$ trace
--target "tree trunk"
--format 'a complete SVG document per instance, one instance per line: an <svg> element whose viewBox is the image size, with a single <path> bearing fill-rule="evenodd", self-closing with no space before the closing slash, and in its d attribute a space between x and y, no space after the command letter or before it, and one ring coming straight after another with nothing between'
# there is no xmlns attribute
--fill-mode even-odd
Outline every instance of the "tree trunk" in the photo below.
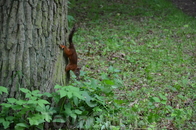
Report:
<svg viewBox="0 0 196 130"><path fill-rule="evenodd" d="M65 67L65 61L63 55L63 51L59 48L58 44L66 44L67 12L67 0L1 0L0 3L0 86L7 87L10 91L9 97L18 97L18 89L22 87L27 88L33 90L37 89L43 92L51 92L55 84L61 84L61 85L66 83L66 77L64 69Z"/></svg>

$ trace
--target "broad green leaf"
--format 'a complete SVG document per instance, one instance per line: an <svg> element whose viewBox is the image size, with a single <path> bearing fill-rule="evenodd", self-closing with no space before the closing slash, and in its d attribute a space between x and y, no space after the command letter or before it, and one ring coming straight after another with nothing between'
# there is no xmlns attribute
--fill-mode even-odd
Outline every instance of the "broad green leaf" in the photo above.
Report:
<svg viewBox="0 0 196 130"><path fill-rule="evenodd" d="M79 92L80 91L79 88L71 86L66 86L66 89L71 92Z"/></svg>
<svg viewBox="0 0 196 130"><path fill-rule="evenodd" d="M15 125L15 130L24 130L25 128L29 128L29 126L25 123L19 123Z"/></svg>
<svg viewBox="0 0 196 130"><path fill-rule="evenodd" d="M48 112L42 112L42 115L44 115L44 119L48 122L49 122L53 119L52 118Z"/></svg>
<svg viewBox="0 0 196 130"><path fill-rule="evenodd" d="M157 97L153 97L152 99L156 102L160 102L160 99Z"/></svg>
<svg viewBox="0 0 196 130"><path fill-rule="evenodd" d="M57 84L57 86L56 84L54 88L57 89L61 89L63 87L61 86Z"/></svg>
<svg viewBox="0 0 196 130"><path fill-rule="evenodd" d="M0 117L0 123L4 122L6 120L2 117Z"/></svg>
<svg viewBox="0 0 196 130"><path fill-rule="evenodd" d="M79 121L79 126L78 124L79 128L83 128L84 128L84 126L85 120L84 119Z"/></svg>
<svg viewBox="0 0 196 130"><path fill-rule="evenodd" d="M79 102L77 97L73 97L73 101L76 106L78 106L78 104Z"/></svg>
<svg viewBox="0 0 196 130"><path fill-rule="evenodd" d="M164 100L167 100L167 97L164 95L160 93L159 94L160 98Z"/></svg>
<svg viewBox="0 0 196 130"><path fill-rule="evenodd" d="M176 96L183 100L185 100L187 98L181 94L179 94Z"/></svg>
<svg viewBox="0 0 196 130"><path fill-rule="evenodd" d="M186 28L188 28L190 26L187 24L183 26Z"/></svg>
<svg viewBox="0 0 196 130"><path fill-rule="evenodd" d="M44 116L39 114L35 114L31 117L27 118L29 121L30 125L38 125L44 122L45 122L44 117Z"/></svg>
<svg viewBox="0 0 196 130"><path fill-rule="evenodd" d="M89 107L94 107L98 104L94 102L90 102L95 99L93 98L85 91L83 91L83 94L82 94L85 100L85 101Z"/></svg>
<svg viewBox="0 0 196 130"><path fill-rule="evenodd" d="M77 116L75 113L71 113L70 116L75 120Z"/></svg>
<svg viewBox="0 0 196 130"><path fill-rule="evenodd" d="M167 102L168 101L164 100L160 102L163 104L166 104Z"/></svg>
<svg viewBox="0 0 196 130"><path fill-rule="evenodd" d="M56 115L52 121L53 122L65 123L66 122L62 116L60 115Z"/></svg>
<svg viewBox="0 0 196 130"><path fill-rule="evenodd" d="M101 86L99 87L101 90L102 91L106 94L109 94L112 90L113 89L109 86Z"/></svg>
<svg viewBox="0 0 196 130"><path fill-rule="evenodd" d="M7 99L9 103L15 103L17 100L14 98L9 98Z"/></svg>
<svg viewBox="0 0 196 130"><path fill-rule="evenodd" d="M7 121L4 121L3 123L4 129L7 129L9 126L11 122Z"/></svg>
<svg viewBox="0 0 196 130"><path fill-rule="evenodd" d="M70 116L73 112L72 111L70 108L66 107L65 110L66 110L65 113Z"/></svg>
<svg viewBox="0 0 196 130"><path fill-rule="evenodd" d="M110 72L114 72L114 67L113 66L109 66L108 71Z"/></svg>
<svg viewBox="0 0 196 130"><path fill-rule="evenodd" d="M39 102L37 103L47 104L51 104L46 100L41 99L37 101Z"/></svg>
<svg viewBox="0 0 196 130"><path fill-rule="evenodd" d="M65 91L60 91L60 98L67 96L67 92Z"/></svg>
<svg viewBox="0 0 196 130"><path fill-rule="evenodd" d="M88 117L86 121L86 124L85 125L88 130L92 125L93 127L94 121L94 117Z"/></svg>
<svg viewBox="0 0 196 130"><path fill-rule="evenodd" d="M17 103L15 104L22 105L27 103L27 101L23 100L19 100L15 102Z"/></svg>
<svg viewBox="0 0 196 130"><path fill-rule="evenodd" d="M95 99L91 97L88 93L89 92L83 91L82 90L82 94L84 98L84 99L89 101Z"/></svg>
<svg viewBox="0 0 196 130"><path fill-rule="evenodd" d="M102 104L103 105L105 105L105 99L104 101L105 97L97 95L93 96L96 98L97 98L98 102Z"/></svg>
<svg viewBox="0 0 196 130"><path fill-rule="evenodd" d="M123 100L116 100L118 99L114 100L114 102L118 104L122 104L126 102Z"/></svg>
<svg viewBox="0 0 196 130"><path fill-rule="evenodd" d="M33 89L32 94L36 94L35 95L41 92L38 90L34 90Z"/></svg>
<svg viewBox="0 0 196 130"><path fill-rule="evenodd" d="M40 99L39 101L38 99L38 102L39 106L44 107L46 103L47 104L50 104L48 101Z"/></svg>
<svg viewBox="0 0 196 130"><path fill-rule="evenodd" d="M82 100L84 100L84 97L82 96L82 92L78 93L80 92L73 92L73 95Z"/></svg>
<svg viewBox="0 0 196 130"><path fill-rule="evenodd" d="M31 93L26 93L25 97L27 98L31 98L29 99L33 100L31 99L32 97Z"/></svg>
<svg viewBox="0 0 196 130"><path fill-rule="evenodd" d="M7 121L11 121L15 118L12 116L7 116L6 119Z"/></svg>
<svg viewBox="0 0 196 130"><path fill-rule="evenodd" d="M47 111L46 110L43 104L42 103L42 107L41 105L37 105L35 109L37 110L35 111L43 112Z"/></svg>
<svg viewBox="0 0 196 130"><path fill-rule="evenodd" d="M44 92L46 93L42 94L48 97L52 97L52 94L50 93Z"/></svg>
<svg viewBox="0 0 196 130"><path fill-rule="evenodd" d="M93 110L97 112L102 112L103 110L98 107L93 108Z"/></svg>
<svg viewBox="0 0 196 130"><path fill-rule="evenodd" d="M25 93L31 93L28 89L24 88L20 88L20 92L21 91Z"/></svg>
<svg viewBox="0 0 196 130"><path fill-rule="evenodd" d="M171 86L167 86L168 88L174 92L178 91L177 90L176 88Z"/></svg>
<svg viewBox="0 0 196 130"><path fill-rule="evenodd" d="M95 90L96 90L96 89L98 86L98 80L95 79L91 79L89 84L85 83L87 84L84 85L89 86L92 88L93 88L92 91Z"/></svg>
<svg viewBox="0 0 196 130"><path fill-rule="evenodd" d="M34 90L34 92L33 90L31 94L37 97L41 97L42 95L39 90Z"/></svg>
<svg viewBox="0 0 196 130"><path fill-rule="evenodd" d="M8 92L7 88L6 88L2 86L0 86L0 94L2 94L2 92L9 94L8 93Z"/></svg>
<svg viewBox="0 0 196 130"><path fill-rule="evenodd" d="M12 107L12 105L7 103L1 103L0 105L7 108Z"/></svg>
<svg viewBox="0 0 196 130"><path fill-rule="evenodd" d="M73 111L77 114L83 114L81 113L83 112L78 109L77 109Z"/></svg>
<svg viewBox="0 0 196 130"><path fill-rule="evenodd" d="M33 100L29 100L28 102L27 100L27 104L37 104L37 101Z"/></svg>
<svg viewBox="0 0 196 130"><path fill-rule="evenodd" d="M111 80L104 80L102 81L108 85L114 85L114 82Z"/></svg>
<svg viewBox="0 0 196 130"><path fill-rule="evenodd" d="M15 110L19 110L23 109L24 105L12 105L12 109Z"/></svg>
<svg viewBox="0 0 196 130"><path fill-rule="evenodd" d="M67 92L67 96L69 99L72 98L72 92Z"/></svg>

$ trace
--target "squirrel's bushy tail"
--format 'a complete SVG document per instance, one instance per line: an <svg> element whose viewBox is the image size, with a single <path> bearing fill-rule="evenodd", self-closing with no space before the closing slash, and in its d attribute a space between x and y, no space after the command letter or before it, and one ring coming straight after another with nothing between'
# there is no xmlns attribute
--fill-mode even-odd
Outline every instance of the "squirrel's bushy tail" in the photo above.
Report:
<svg viewBox="0 0 196 130"><path fill-rule="evenodd" d="M69 44L72 44L72 40L74 33L76 29L75 24L71 31L68 38L69 42Z"/></svg>

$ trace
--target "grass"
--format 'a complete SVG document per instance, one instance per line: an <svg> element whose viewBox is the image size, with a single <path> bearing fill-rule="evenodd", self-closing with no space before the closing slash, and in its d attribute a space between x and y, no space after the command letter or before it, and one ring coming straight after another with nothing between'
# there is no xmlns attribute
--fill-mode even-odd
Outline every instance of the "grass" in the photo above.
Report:
<svg viewBox="0 0 196 130"><path fill-rule="evenodd" d="M196 93L196 39L196 19L185 14L176 8L169 2L165 0L154 0L150 1L144 0L121 0L103 1L93 0L90 2L87 0L79 0L81 1L72 0L70 6L69 15L73 16L80 25L78 32L74 37L75 44L79 57L79 63L82 68L82 75L90 77L98 79L104 74L112 78L122 80L123 84L116 93L116 98L123 101L122 105L123 107L121 112L117 114L117 118L109 119L116 128L123 129L123 127L130 129L134 129L138 128L143 129L167 129L171 128L176 129L182 129L184 128L191 129L196 127L196 115L195 111ZM117 125L113 122L118 122Z"/></svg>

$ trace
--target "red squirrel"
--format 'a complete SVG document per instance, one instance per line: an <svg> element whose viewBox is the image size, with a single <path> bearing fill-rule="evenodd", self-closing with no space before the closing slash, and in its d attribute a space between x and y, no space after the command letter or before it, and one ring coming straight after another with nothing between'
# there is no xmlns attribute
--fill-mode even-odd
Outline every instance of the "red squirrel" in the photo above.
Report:
<svg viewBox="0 0 196 130"><path fill-rule="evenodd" d="M68 72L71 70L73 71L77 78L78 79L79 79L80 71L80 69L77 65L78 58L77 55L74 45L72 41L73 36L75 31L76 31L76 27L74 26L71 31L68 38L69 43L69 47L67 47L64 45L59 45L62 50L63 48L64 52L68 58L69 60L69 64L66 66L65 71ZM68 78L70 78L69 76Z"/></svg>

